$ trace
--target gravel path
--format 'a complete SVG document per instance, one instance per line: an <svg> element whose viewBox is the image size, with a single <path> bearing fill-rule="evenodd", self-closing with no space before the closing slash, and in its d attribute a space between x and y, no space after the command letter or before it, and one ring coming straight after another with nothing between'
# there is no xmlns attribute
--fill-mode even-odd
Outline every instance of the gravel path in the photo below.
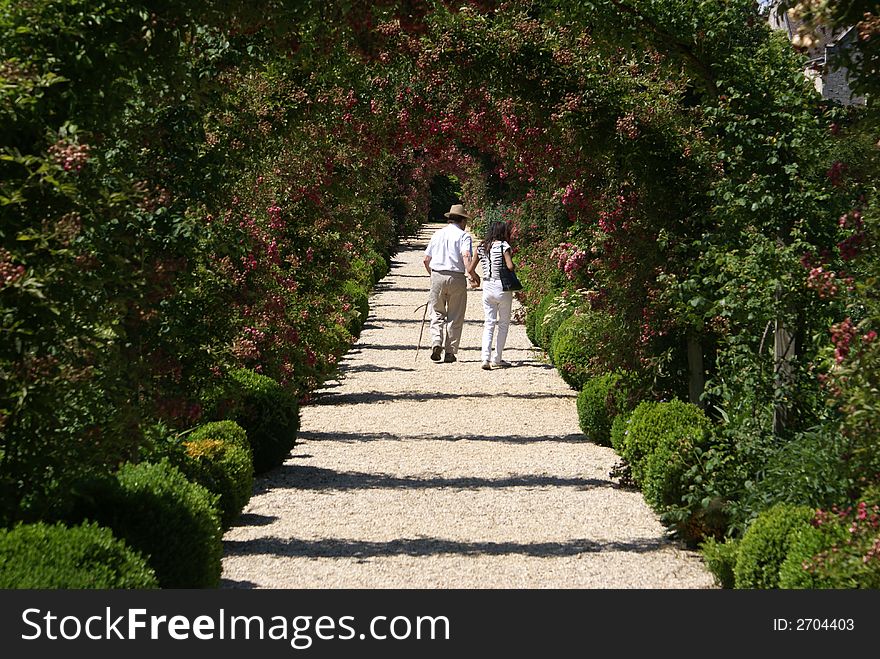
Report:
<svg viewBox="0 0 880 659"><path fill-rule="evenodd" d="M638 492L617 489L607 476L617 457L611 449L590 444L579 432L574 393L532 348L521 325L512 325L504 356L511 369L481 371L479 349L482 326L480 291L471 291L458 363L437 365L429 360L429 333L426 327L417 361L414 356L423 312L414 309L427 299L428 279L421 262L423 248L436 225L427 225L418 237L405 244L371 298L371 315L360 339L344 360L342 381L328 383L316 403L303 407L300 440L286 463L258 480L253 497L238 524L224 537L223 588L711 588L714 582L697 555L665 540L663 528Z"/></svg>

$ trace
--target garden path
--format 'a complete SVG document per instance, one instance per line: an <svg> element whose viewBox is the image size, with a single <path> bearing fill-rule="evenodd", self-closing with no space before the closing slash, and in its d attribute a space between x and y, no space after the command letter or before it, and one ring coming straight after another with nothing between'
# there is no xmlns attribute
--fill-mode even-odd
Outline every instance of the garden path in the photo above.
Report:
<svg viewBox="0 0 880 659"><path fill-rule="evenodd" d="M303 407L300 439L285 464L257 480L254 496L236 526L224 536L223 588L710 588L714 581L697 555L667 540L662 526L638 492L617 488L607 475L617 459L612 449L590 444L579 431L574 393L531 346L522 325L512 325L504 357L513 367L483 372L478 358L483 316L479 291L469 291L467 317L457 364L431 363L427 326L418 359L414 359L423 311L414 309L426 300L429 280L421 263L423 249L436 225L426 225L417 237L405 243L370 299L371 314L360 338L342 362L343 377L321 389L315 403Z"/></svg>

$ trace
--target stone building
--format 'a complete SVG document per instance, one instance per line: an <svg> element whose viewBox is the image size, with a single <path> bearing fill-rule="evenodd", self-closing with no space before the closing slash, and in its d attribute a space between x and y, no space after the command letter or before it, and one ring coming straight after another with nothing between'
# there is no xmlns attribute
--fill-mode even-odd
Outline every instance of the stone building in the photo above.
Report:
<svg viewBox="0 0 880 659"><path fill-rule="evenodd" d="M805 68L805 75L812 80L816 88L824 98L833 100L843 105L865 105L865 98L861 96L854 96L847 78L848 70L844 67L834 66L839 54L850 48L857 37L857 31L853 26L842 30L832 31L824 27L812 33L815 38L805 49L808 59ZM769 21L771 28L784 31L793 43L799 44L799 28L803 27L803 22L792 18L786 13L778 14L773 6L769 13Z"/></svg>

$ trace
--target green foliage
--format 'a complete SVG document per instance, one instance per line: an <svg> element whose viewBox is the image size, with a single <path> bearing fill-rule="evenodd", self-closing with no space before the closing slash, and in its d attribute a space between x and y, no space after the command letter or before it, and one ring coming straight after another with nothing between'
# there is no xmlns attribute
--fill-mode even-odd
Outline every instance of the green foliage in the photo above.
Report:
<svg viewBox="0 0 880 659"><path fill-rule="evenodd" d="M615 416L611 425L610 434L609 432L611 445L619 455L623 454L625 444L628 431L628 425L631 418L631 414L620 414Z"/></svg>
<svg viewBox="0 0 880 659"><path fill-rule="evenodd" d="M559 326L553 336L550 348L551 359L564 380L574 388L580 390L590 377L621 365L626 362L627 349L625 337L619 319L604 312L585 310L580 310L567 317Z"/></svg>
<svg viewBox="0 0 880 659"><path fill-rule="evenodd" d="M167 461L159 463L124 464L114 478L92 484L76 510L80 519L89 519L109 528L130 547L143 554L154 571L161 588L214 588L219 583L223 550L221 540L222 534L217 505L217 497L202 486L188 481L184 475Z"/></svg>
<svg viewBox="0 0 880 659"><path fill-rule="evenodd" d="M681 503L688 484L685 478L690 469L698 460L697 453L709 443L711 423L701 409L691 404L674 400L669 402L643 402L636 407L631 417L623 444L623 457L631 465L635 482L639 484L649 504L659 512Z"/></svg>
<svg viewBox="0 0 880 659"><path fill-rule="evenodd" d="M742 501L743 514L755 514L777 503L805 505L815 508L827 508L849 499L855 489L852 465L853 442L839 432L837 424L828 425L797 434L791 439L782 443L765 458L761 476L745 494Z"/></svg>
<svg viewBox="0 0 880 659"><path fill-rule="evenodd" d="M786 504L777 504L759 515L748 528L741 541L735 569L735 587L739 589L771 589L779 587L780 569L789 554L795 538L800 530L806 529L813 518L813 510L805 506L794 506Z"/></svg>
<svg viewBox="0 0 880 659"><path fill-rule="evenodd" d="M733 589L735 585L735 570L739 549L739 540L728 538L723 542L719 542L714 538L710 537L701 544L700 548L705 564L714 577L717 585L725 589Z"/></svg>
<svg viewBox="0 0 880 659"><path fill-rule="evenodd" d="M229 420L206 423L184 434L178 434L160 426L150 431L151 441L142 448L140 459L146 462L159 462L165 459L184 474L189 480L202 486L219 497L217 503L222 525L225 530L231 526L249 500L253 489L253 468L252 449L244 430L234 422Z"/></svg>
<svg viewBox="0 0 880 659"><path fill-rule="evenodd" d="M232 420L244 429L253 451L253 465L255 473L262 473L282 464L295 444L296 435L299 427L299 404L295 398L272 379L245 369L232 370L222 391L214 392L212 399L208 401L208 408L213 418Z"/></svg>
<svg viewBox="0 0 880 659"><path fill-rule="evenodd" d="M526 312L526 328L527 336L534 346L541 346L540 338L543 322L547 309L553 302L555 296L551 294L544 297L540 301L535 307L528 308Z"/></svg>
<svg viewBox="0 0 880 659"><path fill-rule="evenodd" d="M141 555L129 548L124 541L116 539L110 530L91 523L70 527L60 524L48 525L42 522L33 524L19 524L10 529L0 529L0 588L7 589L145 589L158 587L155 574Z"/></svg>
<svg viewBox="0 0 880 659"><path fill-rule="evenodd" d="M184 442L187 459L177 466L190 481L197 483L213 493L219 496L220 521L223 528L229 529L250 499L253 489L253 468L250 447L245 448L237 444L228 442L222 439L206 436L202 438L187 438Z"/></svg>
<svg viewBox="0 0 880 659"><path fill-rule="evenodd" d="M356 281L350 280L344 283L343 288L343 294L352 309L351 319L348 328L353 336L358 336L369 315L369 291Z"/></svg>
<svg viewBox="0 0 880 659"><path fill-rule="evenodd" d="M851 588L852 584L835 583L829 576L820 572L817 558L830 551L833 546L846 543L849 533L842 524L833 523L819 526L807 526L796 530L793 534L787 554L779 569L779 588L790 589Z"/></svg>
<svg viewBox="0 0 880 659"><path fill-rule="evenodd" d="M221 441L225 443L232 444L242 448L250 455L251 450L251 446L244 429L233 421L225 420L205 423L195 428L183 438L187 441L194 441L208 439Z"/></svg>
<svg viewBox="0 0 880 659"><path fill-rule="evenodd" d="M628 372L615 372L590 378L582 388L577 399L577 405L580 429L591 441L604 446L611 446L611 427L616 417L631 411L638 404L639 388L635 376Z"/></svg>
<svg viewBox="0 0 880 659"><path fill-rule="evenodd" d="M877 531L880 524L880 500L877 489L872 489L852 505L842 509L834 507L816 512L812 526L799 530L792 540L788 556L780 569L780 587L789 588L827 589L880 588L880 548Z"/></svg>
<svg viewBox="0 0 880 659"><path fill-rule="evenodd" d="M557 294L543 300L536 313L535 333L539 346L546 350L550 359L554 361L554 352L552 348L553 340L559 328L574 312L574 307L566 303L564 299ZM543 306L543 314L540 312Z"/></svg>

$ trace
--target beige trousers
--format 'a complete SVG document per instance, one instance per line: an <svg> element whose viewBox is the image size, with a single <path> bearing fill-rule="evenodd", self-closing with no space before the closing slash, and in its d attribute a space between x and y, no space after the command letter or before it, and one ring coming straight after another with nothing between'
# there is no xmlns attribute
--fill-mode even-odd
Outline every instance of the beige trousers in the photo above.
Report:
<svg viewBox="0 0 880 659"><path fill-rule="evenodd" d="M467 282L464 274L450 271L432 271L431 278L431 290L428 304L431 315L430 329L432 342L432 346L442 346L447 353L456 354L458 350L467 306Z"/></svg>

